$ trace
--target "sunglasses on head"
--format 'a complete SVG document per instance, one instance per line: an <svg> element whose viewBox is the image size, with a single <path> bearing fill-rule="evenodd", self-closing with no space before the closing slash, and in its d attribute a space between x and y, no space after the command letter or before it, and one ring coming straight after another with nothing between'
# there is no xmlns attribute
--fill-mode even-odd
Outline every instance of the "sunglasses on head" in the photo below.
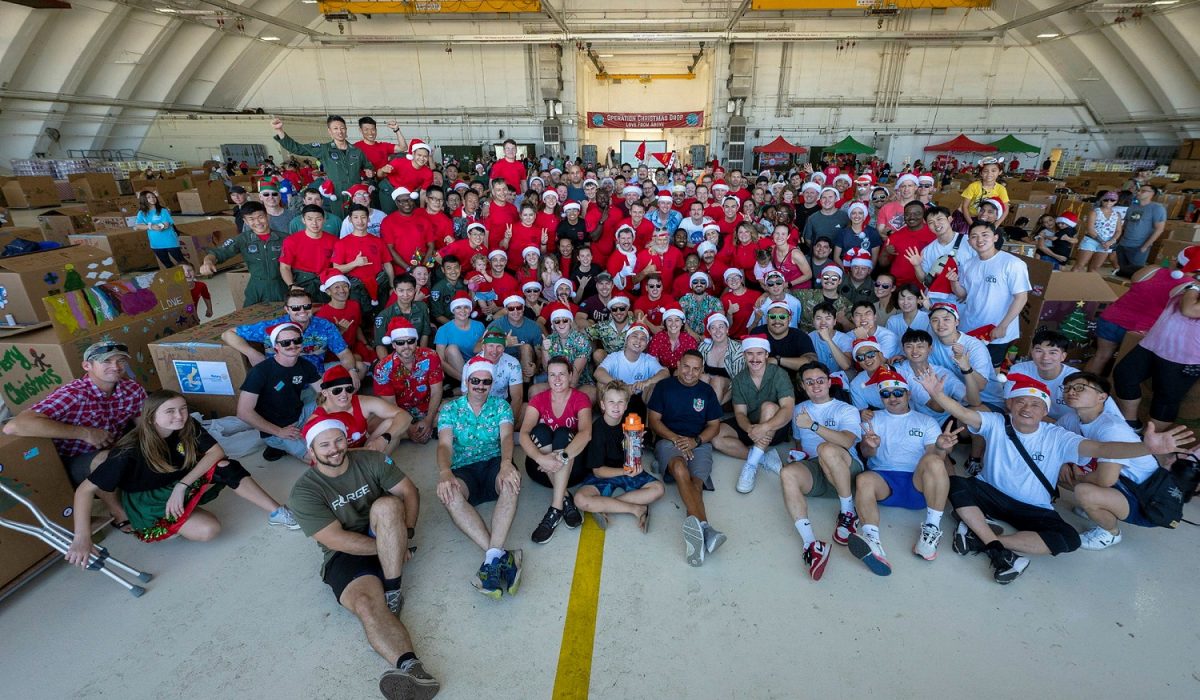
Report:
<svg viewBox="0 0 1200 700"><path fill-rule="evenodd" d="M473 377L468 379L469 384L475 386L489 386L493 384L493 379L489 378L479 378Z"/></svg>
<svg viewBox="0 0 1200 700"><path fill-rule="evenodd" d="M416 338L408 338L404 339L398 339L393 341L393 346L401 346L414 345L418 342Z"/></svg>
<svg viewBox="0 0 1200 700"><path fill-rule="evenodd" d="M879 355L879 352L872 350L863 353L859 355L856 355L856 359L860 361L862 360L873 359Z"/></svg>
<svg viewBox="0 0 1200 700"><path fill-rule="evenodd" d="M895 398L899 398L905 396L908 392L904 389L897 389L893 390L883 390L879 391L879 395L882 399Z"/></svg>
<svg viewBox="0 0 1200 700"><path fill-rule="evenodd" d="M344 393L353 393L353 389L349 386L338 386L327 389L332 396L338 396Z"/></svg>
<svg viewBox="0 0 1200 700"><path fill-rule="evenodd" d="M778 313L768 314L767 317L768 320L789 320L790 316L788 314Z"/></svg>
<svg viewBox="0 0 1200 700"><path fill-rule="evenodd" d="M276 344L282 348L302 345L303 341L304 340L300 337L292 339L280 339L276 341Z"/></svg>
<svg viewBox="0 0 1200 700"><path fill-rule="evenodd" d="M290 305L286 308L294 312L305 311L309 311L313 309L313 303L302 305Z"/></svg>

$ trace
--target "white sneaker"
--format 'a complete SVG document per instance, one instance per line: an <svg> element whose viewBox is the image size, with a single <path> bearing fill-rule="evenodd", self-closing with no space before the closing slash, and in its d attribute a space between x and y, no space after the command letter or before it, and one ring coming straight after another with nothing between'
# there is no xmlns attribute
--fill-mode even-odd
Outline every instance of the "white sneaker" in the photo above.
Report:
<svg viewBox="0 0 1200 700"><path fill-rule="evenodd" d="M300 525L296 521L290 509L285 506L282 506L269 515L268 522L270 526L281 526L291 530L295 530L300 529Z"/></svg>
<svg viewBox="0 0 1200 700"><path fill-rule="evenodd" d="M913 549L914 554L928 561L933 561L937 555L937 547L943 535L942 530L936 525L928 523L924 523L921 527L918 539Z"/></svg>
<svg viewBox="0 0 1200 700"><path fill-rule="evenodd" d="M1080 534L1081 542L1081 548L1088 550L1095 551L1102 550L1121 542L1122 536L1120 532L1114 535L1101 527L1097 526Z"/></svg>
<svg viewBox="0 0 1200 700"><path fill-rule="evenodd" d="M783 465L782 461L777 451L773 448L768 448L761 463L761 467L777 475L779 474Z"/></svg>
<svg viewBox="0 0 1200 700"><path fill-rule="evenodd" d="M746 463L743 467L737 482L736 489L739 493L745 494L749 493L754 489L758 468L757 466Z"/></svg>

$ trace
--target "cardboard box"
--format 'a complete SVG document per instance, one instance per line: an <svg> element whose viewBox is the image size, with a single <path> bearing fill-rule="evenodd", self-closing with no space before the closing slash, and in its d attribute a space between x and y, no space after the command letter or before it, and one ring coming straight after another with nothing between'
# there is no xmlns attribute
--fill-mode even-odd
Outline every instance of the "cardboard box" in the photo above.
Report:
<svg viewBox="0 0 1200 700"><path fill-rule="evenodd" d="M65 237L71 234L90 233L96 231L91 216L86 207L82 206L72 206L52 209L39 216L38 221L42 231L48 234L56 234Z"/></svg>
<svg viewBox="0 0 1200 700"><path fill-rule="evenodd" d="M1031 226L1036 224L1039 218L1049 212L1050 205L1046 203L1038 203L1019 201L1011 201L1009 210L1003 222L1004 225L1014 225L1017 219L1023 217L1027 218Z"/></svg>
<svg viewBox="0 0 1200 700"><path fill-rule="evenodd" d="M1181 219L1191 198L1189 195L1182 193L1168 193L1164 192L1157 196L1154 201L1161 203L1166 210L1168 219Z"/></svg>
<svg viewBox="0 0 1200 700"><path fill-rule="evenodd" d="M249 283L250 273L244 265L237 268L229 270L225 273L227 286L232 298L235 309L240 309L244 307L245 291Z"/></svg>
<svg viewBox="0 0 1200 700"><path fill-rule="evenodd" d="M51 440L43 438L30 438L0 435L0 452L4 457L0 470L0 482L30 500L48 518L69 530L73 530L73 506L74 494L65 469ZM35 537L5 528L0 528L0 588L19 578L55 551ZM0 495L0 517L36 526L37 522L29 510L5 495Z"/></svg>
<svg viewBox="0 0 1200 700"><path fill-rule="evenodd" d="M3 207L0 207L0 228L7 227L14 227L15 225L12 217L7 209Z"/></svg>
<svg viewBox="0 0 1200 700"><path fill-rule="evenodd" d="M933 200L936 205L944 207L948 209L952 212L958 209L961 205L963 198L958 192L951 191L939 192L933 196Z"/></svg>
<svg viewBox="0 0 1200 700"><path fill-rule="evenodd" d="M198 270L208 248L214 248L224 243L224 241L238 234L232 217L210 217L200 220L175 224L179 236L181 249L186 259ZM240 254L217 266L217 270L225 270L244 263Z"/></svg>
<svg viewBox="0 0 1200 700"><path fill-rule="evenodd" d="M181 191L178 195L181 210L183 214L198 215L218 213L229 208L228 194L223 184L216 182L198 182L196 188Z"/></svg>
<svg viewBox="0 0 1200 700"><path fill-rule="evenodd" d="M157 259L152 250L146 232L129 228L104 230L91 234L77 234L69 236L70 244L92 246L112 256L119 270L123 273L155 269L159 267Z"/></svg>
<svg viewBox="0 0 1200 700"><path fill-rule="evenodd" d="M117 213L127 216L136 216L139 205L138 198L134 196L118 196L118 197L90 200L85 204L91 216L97 216Z"/></svg>
<svg viewBox="0 0 1200 700"><path fill-rule="evenodd" d="M52 241L64 247L70 245L68 236L54 231L46 231L37 227L6 227L0 230L0 250L17 238L34 241Z"/></svg>
<svg viewBox="0 0 1200 700"><path fill-rule="evenodd" d="M96 232L108 230L121 230L130 228L136 225L136 215L127 215L121 212L107 212L98 215L92 216L92 223Z"/></svg>
<svg viewBox="0 0 1200 700"><path fill-rule="evenodd" d="M105 253L87 246L73 246L0 259L0 325L15 326L26 326L50 320L50 316L41 301L44 297L62 294L68 277L66 265L71 264L85 286L106 282L118 276L119 272L114 260Z"/></svg>
<svg viewBox="0 0 1200 700"><path fill-rule="evenodd" d="M1084 311L1090 321L1095 318L1102 305L1116 300L1117 296L1099 272L1076 272L1054 271L1052 264L1036 259L1022 256L1021 260L1027 264L1032 289L1028 295L1028 300L1020 315L1020 328L1021 336L1017 344L1020 354L1027 355L1032 336L1042 328L1057 329L1060 322L1070 313L1076 309L1077 302L1085 302Z"/></svg>
<svg viewBox="0 0 1200 700"><path fill-rule="evenodd" d="M1185 249L1198 243L1195 241L1186 241L1170 239L1171 238L1160 237L1151 247L1147 260L1148 265L1160 264L1164 260L1168 260L1171 265L1175 265L1179 254Z"/></svg>
<svg viewBox="0 0 1200 700"><path fill-rule="evenodd" d="M1200 223L1195 223L1176 221L1166 221L1164 228L1164 233L1163 237L1169 240L1191 242L1200 242Z"/></svg>
<svg viewBox="0 0 1200 700"><path fill-rule="evenodd" d="M11 208L35 208L60 206L62 202L53 179L45 176L19 176L5 183L2 187L7 206Z"/></svg>
<svg viewBox="0 0 1200 700"><path fill-rule="evenodd" d="M170 178L161 180L135 180L131 182L135 195L147 190L152 190L158 194L161 204L173 213L180 213L178 194L182 190L190 188L190 182L182 178Z"/></svg>
<svg viewBox="0 0 1200 700"><path fill-rule="evenodd" d="M207 416L229 416L237 414L237 392L245 379L249 365L244 355L221 340L222 333L237 326L280 317L281 310L277 304L262 303L238 310L180 333L151 343L149 349L163 388L180 392L186 397L191 410L200 412Z"/></svg>
<svg viewBox="0 0 1200 700"><path fill-rule="evenodd" d="M80 173L67 176L76 201L85 202L89 200L111 198L119 196L120 192L115 177L109 173Z"/></svg>
<svg viewBox="0 0 1200 700"><path fill-rule="evenodd" d="M1176 159L1171 161L1167 171L1173 173L1177 173L1183 175L1200 175L1200 159Z"/></svg>

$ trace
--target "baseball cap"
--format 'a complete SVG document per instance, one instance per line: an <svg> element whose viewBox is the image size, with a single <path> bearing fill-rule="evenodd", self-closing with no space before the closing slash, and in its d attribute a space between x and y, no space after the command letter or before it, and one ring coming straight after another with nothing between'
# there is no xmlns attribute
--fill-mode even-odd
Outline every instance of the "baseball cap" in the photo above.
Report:
<svg viewBox="0 0 1200 700"><path fill-rule="evenodd" d="M88 346L83 354L83 361L88 362L102 361L114 355L122 355L128 358L130 355L129 350L127 345L113 341L101 341Z"/></svg>

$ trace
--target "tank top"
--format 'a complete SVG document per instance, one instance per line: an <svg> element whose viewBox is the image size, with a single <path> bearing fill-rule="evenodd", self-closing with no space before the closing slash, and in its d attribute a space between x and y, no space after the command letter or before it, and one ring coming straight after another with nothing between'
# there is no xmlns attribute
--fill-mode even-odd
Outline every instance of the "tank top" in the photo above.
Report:
<svg viewBox="0 0 1200 700"><path fill-rule="evenodd" d="M1117 225L1121 219L1120 214L1114 210L1110 216L1105 218L1101 209L1095 211L1095 221L1093 225L1095 232L1102 242L1106 242L1110 240L1115 236Z"/></svg>
<svg viewBox="0 0 1200 700"><path fill-rule="evenodd" d="M1181 294L1170 301L1141 342L1140 345L1164 360L1185 365L1200 365L1200 319L1194 319L1184 316L1179 309Z"/></svg>
<svg viewBox="0 0 1200 700"><path fill-rule="evenodd" d="M1127 292L1102 312L1100 317L1129 331L1146 332L1154 323L1168 303L1170 290L1183 283L1182 279L1173 279L1169 270L1159 268L1149 278L1132 284Z"/></svg>
<svg viewBox="0 0 1200 700"><path fill-rule="evenodd" d="M330 412L319 406L314 412L313 417L328 418L341 421L347 427L347 443L349 448L362 448L369 434L367 419L362 411L359 396L355 395L351 397L350 411Z"/></svg>
<svg viewBox="0 0 1200 700"><path fill-rule="evenodd" d="M785 281L790 287L792 282L802 276L802 272L796 263L792 260L791 255L793 248L789 248L781 262L776 255L776 251L772 251L772 259L777 270L783 274Z"/></svg>

